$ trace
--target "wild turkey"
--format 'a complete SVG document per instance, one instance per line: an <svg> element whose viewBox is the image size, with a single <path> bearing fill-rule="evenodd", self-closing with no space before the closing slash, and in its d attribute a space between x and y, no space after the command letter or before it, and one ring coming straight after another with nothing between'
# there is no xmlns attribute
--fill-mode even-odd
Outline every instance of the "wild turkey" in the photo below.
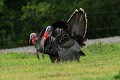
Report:
<svg viewBox="0 0 120 80"><path fill-rule="evenodd" d="M86 40L85 38L87 26L87 23L86 14L82 8L81 7L78 11L77 8L68 20L67 22L63 21L58 21L52 24L46 28L43 29L40 33L38 37L36 33L32 33L30 36L29 43L32 42L32 45L33 43L36 49L37 53L38 60L39 59L39 55L38 52L41 52L43 55L44 58L44 54L48 54L51 60L51 62L60 61L79 61L80 56L85 55L80 49L81 47L85 45L84 42Z"/></svg>

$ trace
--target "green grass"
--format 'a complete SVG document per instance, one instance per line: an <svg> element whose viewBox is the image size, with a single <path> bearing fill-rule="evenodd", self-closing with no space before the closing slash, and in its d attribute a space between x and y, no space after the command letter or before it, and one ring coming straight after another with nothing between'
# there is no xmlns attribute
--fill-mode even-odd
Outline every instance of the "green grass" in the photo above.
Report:
<svg viewBox="0 0 120 80"><path fill-rule="evenodd" d="M102 44L100 43L92 45L88 46L87 46L82 49L85 53L86 55L85 57L81 57L80 62L73 62L55 63L56 64L51 63L48 57L46 55L44 59L37 60L36 56L34 55L27 54L21 53L16 53L0 54L0 80L120 80L120 43Z"/></svg>

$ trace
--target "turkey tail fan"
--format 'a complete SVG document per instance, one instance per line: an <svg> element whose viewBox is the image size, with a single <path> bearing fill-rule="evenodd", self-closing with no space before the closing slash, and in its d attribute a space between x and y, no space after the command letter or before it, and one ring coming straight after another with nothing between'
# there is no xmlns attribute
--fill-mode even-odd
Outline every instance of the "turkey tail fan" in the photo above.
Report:
<svg viewBox="0 0 120 80"><path fill-rule="evenodd" d="M81 8L78 10L76 9L68 20L67 22L68 26L68 31L73 38L82 46L84 46L84 43L83 42L85 41L85 37L87 29L87 19L86 14L82 8Z"/></svg>

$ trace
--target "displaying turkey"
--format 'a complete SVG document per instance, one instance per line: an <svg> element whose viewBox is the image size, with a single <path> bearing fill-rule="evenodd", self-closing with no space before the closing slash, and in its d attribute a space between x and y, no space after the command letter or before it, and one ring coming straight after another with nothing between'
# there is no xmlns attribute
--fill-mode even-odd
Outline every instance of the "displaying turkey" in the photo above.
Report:
<svg viewBox="0 0 120 80"><path fill-rule="evenodd" d="M41 52L44 59L44 54L48 54L51 60L51 62L66 61L79 61L80 56L85 56L85 54L81 51L81 47L85 45L84 42L86 40L85 37L87 29L87 23L86 14L82 8L81 7L78 11L77 8L68 20L67 22L63 21L58 21L43 29L37 37L37 34L36 33L32 33L30 36L29 43L35 44L33 45L35 46L37 53L36 51L37 55L37 56L39 60L39 53L37 52Z"/></svg>

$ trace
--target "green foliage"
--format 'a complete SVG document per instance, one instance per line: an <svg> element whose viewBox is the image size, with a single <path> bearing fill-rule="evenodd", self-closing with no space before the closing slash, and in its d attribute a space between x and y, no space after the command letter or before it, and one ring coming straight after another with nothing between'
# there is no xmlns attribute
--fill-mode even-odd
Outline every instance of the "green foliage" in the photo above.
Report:
<svg viewBox="0 0 120 80"><path fill-rule="evenodd" d="M43 27L45 27L56 21L58 21L62 20L67 21L68 19L75 9L83 8L87 14L88 22L88 27L87 38L96 38L112 36L116 35L120 35L119 22L120 24L120 7L119 5L120 1L118 0L73 0L49 0L23 0L25 1L19 0L0 0L0 33L1 37L0 42L0 48L9 48L13 47L24 46L28 45L28 42L29 34L33 32L39 33Z"/></svg>
<svg viewBox="0 0 120 80"><path fill-rule="evenodd" d="M86 55L85 57L81 57L80 60L80 62L72 62L54 63L56 64L51 63L47 55L46 54L44 59L40 58L38 61L36 55L21 53L20 52L16 53L12 53L0 54L0 80L39 80L62 80L60 79L65 80L119 80L120 78L120 43L105 44L97 43L99 44L95 44L84 47L83 49Z"/></svg>
<svg viewBox="0 0 120 80"><path fill-rule="evenodd" d="M3 0L1 0L0 3L0 13L2 10L3 4Z"/></svg>
<svg viewBox="0 0 120 80"><path fill-rule="evenodd" d="M98 1L91 0L93 1L87 1L92 4L91 5L88 12L87 11L88 15L88 31L87 36L90 38L96 38L107 37L111 36L120 35L119 24L120 19L119 21L118 19L120 18L119 14L120 12L119 10L120 8L118 4L120 1L116 0L117 1L107 0L96 0Z"/></svg>

